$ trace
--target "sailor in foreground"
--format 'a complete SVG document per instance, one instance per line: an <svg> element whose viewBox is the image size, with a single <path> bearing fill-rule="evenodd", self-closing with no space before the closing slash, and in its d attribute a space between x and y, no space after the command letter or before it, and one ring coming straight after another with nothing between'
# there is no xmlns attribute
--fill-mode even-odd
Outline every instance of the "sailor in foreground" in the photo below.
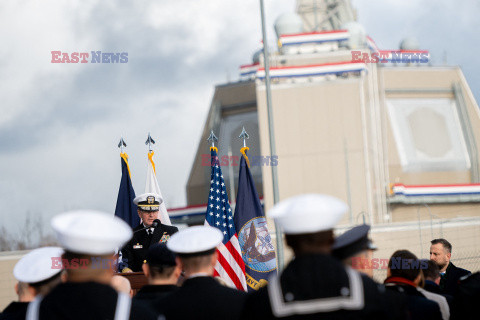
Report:
<svg viewBox="0 0 480 320"><path fill-rule="evenodd" d="M160 205L163 201L159 195L152 193L145 193L135 198L133 201L137 206L137 211L141 221L140 225L133 229L133 238L122 248L122 258L123 264L129 266L120 270L123 272L141 272L143 264L146 258L147 251L150 246L156 243L166 243L174 233L178 231L178 227L162 224L159 219L159 209Z"/></svg>
<svg viewBox="0 0 480 320"><path fill-rule="evenodd" d="M120 219L108 214L92 211L75 211L56 216L52 220L51 224L57 240L65 250L62 260L67 276L67 282L61 284L56 287L45 297L39 296L29 304L26 319L56 320L97 319L156 319L151 310L143 304L133 303L128 295L123 293L117 293L110 285L111 280L115 266L114 251L130 239L132 232L129 226Z"/></svg>
<svg viewBox="0 0 480 320"><path fill-rule="evenodd" d="M167 244L168 248L177 254L177 261L184 270L186 279L179 289L155 304L159 312L165 316L167 320L182 319L203 319L207 320L224 319L234 320L239 318L246 296L245 292L223 286L216 281L213 277L215 264L217 263L217 255L216 248L223 240L223 233L215 228L207 226L196 226L182 230L174 235Z"/></svg>
<svg viewBox="0 0 480 320"><path fill-rule="evenodd" d="M333 228L341 219L348 208L346 204L336 198L327 195L317 194L305 194L286 199L272 208L269 214L284 231L287 245L293 249L295 257L286 267L280 275L271 277L267 285L251 295L247 299L242 317L246 319L363 319L389 319L392 315L384 307L385 296L381 293L384 287L375 283L372 279L344 265L330 255L332 245L334 241Z"/></svg>
<svg viewBox="0 0 480 320"><path fill-rule="evenodd" d="M0 316L0 319L25 319L28 305L37 295L46 295L49 291L62 282L63 269L61 263L61 259L55 266L51 263L56 259L59 259L63 253L63 249L59 247L45 247L33 250L19 260L16 264L13 271L14 277L19 281L15 286L15 290L19 297L19 302L14 302L10 303Z"/></svg>
<svg viewBox="0 0 480 320"><path fill-rule="evenodd" d="M352 228L336 238L332 248L332 256L338 259L348 266L373 278L373 251L377 250L377 248L368 237L370 229L369 225L364 224Z"/></svg>
<svg viewBox="0 0 480 320"><path fill-rule="evenodd" d="M177 263L175 254L168 249L164 243L159 243L151 246L148 251L146 262L142 267L145 275L148 279L148 285L143 286L134 298L135 300L152 301L165 297L177 289L178 289L177 285L178 279L181 273L181 268Z"/></svg>

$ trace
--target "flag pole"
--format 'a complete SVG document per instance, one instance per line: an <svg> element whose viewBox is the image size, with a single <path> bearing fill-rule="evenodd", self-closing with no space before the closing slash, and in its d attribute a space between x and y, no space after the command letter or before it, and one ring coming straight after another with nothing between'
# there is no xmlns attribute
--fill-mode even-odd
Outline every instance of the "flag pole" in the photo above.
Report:
<svg viewBox="0 0 480 320"><path fill-rule="evenodd" d="M121 138L118 144L118 148L120 149L120 154L121 156L124 152L124 147L126 147L127 146L123 138L123 136L121 136ZM121 269L120 271L119 266L121 259L121 252L120 247L117 251L116 267L117 271L117 272L121 272Z"/></svg>
<svg viewBox="0 0 480 320"><path fill-rule="evenodd" d="M246 148L246 139L249 139L249 136L244 127L244 125L241 133L239 136L239 138L243 138L243 147Z"/></svg>
<svg viewBox="0 0 480 320"><path fill-rule="evenodd" d="M211 142L211 147L214 148L215 148L215 142L219 140L218 139L215 135L213 131L213 130L212 128L210 135L207 140L207 141Z"/></svg>
<svg viewBox="0 0 480 320"><path fill-rule="evenodd" d="M211 171L210 189L205 216L205 224L218 229L223 233L222 242L218 245L216 250L218 258L214 268L214 276L218 276L224 280L228 286L232 286L239 290L247 291L248 287L245 272L245 267L239 242L236 229L234 225L234 213L231 208L229 199L221 167L218 163L218 149L214 144L218 140L212 129L207 141L211 142L211 156L216 158L210 161ZM241 257L238 259L231 259L231 257Z"/></svg>
<svg viewBox="0 0 480 320"><path fill-rule="evenodd" d="M155 142L151 136L149 132L145 144L148 145L149 150L148 155L147 170L147 174L145 188L145 193L154 193L158 195L163 200L160 204L159 209L159 218L162 224L168 225L172 225L168 212L165 199L162 194L156 175L156 169L155 164L153 160L154 153L153 149L153 145Z"/></svg>
<svg viewBox="0 0 480 320"><path fill-rule="evenodd" d="M155 142L152 138L150 134L150 133L149 131L147 139L145 143L145 144L149 146L149 153L152 152L153 148L152 150L152 145L156 143Z"/></svg>
<svg viewBox="0 0 480 320"><path fill-rule="evenodd" d="M228 167L229 179L230 191L231 197L234 197L236 195L235 188L235 181L234 176L233 165L229 165ZM228 151L228 155L229 159L232 159L232 155L233 155L231 146L230 144ZM235 204L232 200L231 205L231 209L235 212L236 205L236 201Z"/></svg>
<svg viewBox="0 0 480 320"><path fill-rule="evenodd" d="M245 272L249 287L249 291L254 290L258 290L263 281L268 281L271 273L276 273L277 267L276 251L271 239L273 239L268 229L266 217L255 186L255 182L250 167L250 162L247 155L249 148L245 142L250 137L243 126L242 131L238 138L243 140L243 146L240 150L242 156L240 164L238 180L237 205L234 215L234 222L237 231L240 230L238 234L242 248L247 254L243 256L245 265L251 268L245 268ZM262 272L256 272L254 260L263 261L264 267ZM252 256L247 252L252 252L255 258L251 259ZM257 244L258 239L261 244ZM262 258L257 257L262 256Z"/></svg>
<svg viewBox="0 0 480 320"><path fill-rule="evenodd" d="M261 22L262 26L263 46L265 77L266 94L267 106L269 129L270 151L271 158L276 155L275 138L274 131L271 91L270 85L269 62L269 57L267 37L265 23L264 1L260 0ZM283 239L281 230L277 223L275 223L277 249L278 265L278 270L282 271L284 266L283 245ZM277 166L271 166L272 174L273 199L275 205L279 200Z"/></svg>
<svg viewBox="0 0 480 320"><path fill-rule="evenodd" d="M121 153L124 153L124 147L128 146L127 145L124 140L122 135L119 143L118 146L118 148L120 148Z"/></svg>

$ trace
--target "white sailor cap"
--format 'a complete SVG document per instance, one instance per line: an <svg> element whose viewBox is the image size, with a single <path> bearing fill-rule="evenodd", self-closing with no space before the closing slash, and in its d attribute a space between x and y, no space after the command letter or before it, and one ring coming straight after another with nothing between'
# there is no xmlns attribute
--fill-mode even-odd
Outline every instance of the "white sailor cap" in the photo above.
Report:
<svg viewBox="0 0 480 320"><path fill-rule="evenodd" d="M65 213L57 216L52 219L51 224L59 243L67 250L75 253L84 254L102 255L111 254L118 248L122 247L132 236L132 231L129 225L122 220L110 214L97 211L85 210L80 211L74 211Z"/></svg>
<svg viewBox="0 0 480 320"><path fill-rule="evenodd" d="M64 251L61 247L44 247L33 250L21 258L16 264L13 270L13 274L16 279L21 282L32 284L48 280L61 272L63 268L61 264L61 257Z"/></svg>
<svg viewBox="0 0 480 320"><path fill-rule="evenodd" d="M194 255L207 254L213 251L222 241L224 237L221 231L216 228L208 226L194 226L182 230L172 235L170 239L167 243L167 248L172 251L181 255Z"/></svg>
<svg viewBox="0 0 480 320"><path fill-rule="evenodd" d="M145 193L136 197L133 201L135 205L137 205L140 210L145 211L158 211L160 205L163 201L163 200L160 195L153 193Z"/></svg>
<svg viewBox="0 0 480 320"><path fill-rule="evenodd" d="M348 206L342 201L332 196L321 194L305 194L292 197L282 201L277 204L268 212L268 216L274 219L283 229L286 234L298 234L313 233L333 229L335 225L339 222L348 209Z"/></svg>

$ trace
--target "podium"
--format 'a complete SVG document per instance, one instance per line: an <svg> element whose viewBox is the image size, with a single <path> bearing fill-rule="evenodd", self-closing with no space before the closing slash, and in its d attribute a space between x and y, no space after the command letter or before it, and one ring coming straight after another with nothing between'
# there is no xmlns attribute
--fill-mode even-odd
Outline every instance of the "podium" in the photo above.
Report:
<svg viewBox="0 0 480 320"><path fill-rule="evenodd" d="M116 275L119 275L126 278L130 282L132 290L133 290L133 295L137 295L136 294L143 286L148 284L148 281L146 277L143 272L135 272L131 273L116 273Z"/></svg>

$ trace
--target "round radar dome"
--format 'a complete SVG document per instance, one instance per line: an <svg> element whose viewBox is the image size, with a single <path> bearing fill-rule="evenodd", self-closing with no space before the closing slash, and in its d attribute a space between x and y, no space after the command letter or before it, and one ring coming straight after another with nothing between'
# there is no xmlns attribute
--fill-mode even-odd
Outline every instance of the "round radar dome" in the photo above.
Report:
<svg viewBox="0 0 480 320"><path fill-rule="evenodd" d="M350 36L348 42L347 40L347 44L350 49L354 49L364 47L366 42L366 32L363 26L359 23L355 21L352 21L345 23L342 27L343 30L348 30Z"/></svg>
<svg viewBox="0 0 480 320"><path fill-rule="evenodd" d="M282 35L290 34L303 33L303 22L299 15L295 13L284 13L277 18L274 25L277 36L278 38Z"/></svg>
<svg viewBox="0 0 480 320"><path fill-rule="evenodd" d="M252 58L252 62L255 64L260 62L260 59L263 54L263 50L261 49L257 50L253 55Z"/></svg>
<svg viewBox="0 0 480 320"><path fill-rule="evenodd" d="M419 50L419 43L416 38L412 37L407 37L400 42L400 49L403 50Z"/></svg>

